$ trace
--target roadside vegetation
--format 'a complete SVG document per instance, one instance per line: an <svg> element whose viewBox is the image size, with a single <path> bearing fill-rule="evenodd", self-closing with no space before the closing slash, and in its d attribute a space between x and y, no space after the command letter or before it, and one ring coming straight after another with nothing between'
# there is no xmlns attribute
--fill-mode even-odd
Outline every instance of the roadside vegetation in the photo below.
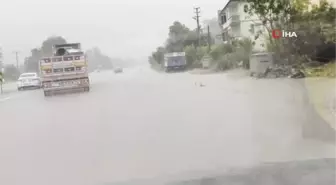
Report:
<svg viewBox="0 0 336 185"><path fill-rule="evenodd" d="M336 61L334 61L327 63L327 64L315 66L316 67L310 66L312 67L305 67L305 74L309 77L330 77L335 78L336 76Z"/></svg>
<svg viewBox="0 0 336 185"><path fill-rule="evenodd" d="M226 45L222 42L216 42L216 38L213 33L211 36L211 50L208 50L207 34L202 33L199 45L198 43L196 30L187 27L178 20L168 27L169 31L168 37L163 45L157 48L149 57L149 62L154 69L159 69L163 62L163 57L165 53L172 52L186 52L188 63L188 68L192 69L200 67L200 61L205 55L209 55L212 60L211 64L213 69L221 71L231 69L238 67L249 68L249 57L254 51L255 41L260 38L266 40L266 44L263 46L265 51L275 53L277 63L301 68L309 76L320 76L335 77L335 45L336 41L335 27L336 13L335 9L331 4L324 0L318 5L311 4L309 0L293 0L289 1L275 0L246 0L249 4L244 11L251 16L256 16L262 23L262 29L258 30L253 30L254 38L246 38L240 39L230 38ZM275 29L288 30L297 33L298 37L294 39L274 39L271 32ZM218 23L213 24L217 19L212 19L212 24L208 23L212 28L209 30L215 30L214 25L220 27Z"/></svg>
<svg viewBox="0 0 336 185"><path fill-rule="evenodd" d="M5 79L5 83L6 82L16 81L20 74L20 72L14 64L8 64L10 65L5 65L4 69L3 78Z"/></svg>
<svg viewBox="0 0 336 185"><path fill-rule="evenodd" d="M42 45L32 49L31 48L31 52L29 56L25 57L23 65L18 67L14 64L10 64L4 65L3 70L3 76L6 82L16 81L21 73L26 72L35 72L39 73L39 60L43 57L47 57L52 55L52 49L53 45L58 44L63 44L68 43L66 39L60 36L50 36L40 44ZM116 58L110 57L104 53L98 47L94 47L86 50L85 52L87 59L89 63L88 68L89 72L92 72L98 69L101 70L108 70L112 69L116 66L125 67L134 65L134 59L126 59ZM2 65L0 62L0 66Z"/></svg>
<svg viewBox="0 0 336 185"><path fill-rule="evenodd" d="M188 28L180 22L176 21L169 28L169 34L165 46L161 46L156 49L149 57L149 62L153 69L160 70L163 63L165 53L174 52L185 52L187 60L187 65L189 69L197 68L201 67L201 59L206 55L211 56L212 60L211 64L213 69L224 70L229 69L235 67L237 67L240 62L244 60L244 66L248 69L248 59L250 54L252 50L252 43L251 39L235 40L230 44L223 44L225 43L216 44L214 38L211 38L211 50L209 50L207 39L208 39L206 34L201 34L200 44L198 47L198 40L196 30L192 30ZM218 28L220 26L217 24Z"/></svg>
<svg viewBox="0 0 336 185"><path fill-rule="evenodd" d="M62 37L58 36L52 36L43 41L40 47L33 48L30 55L24 59L24 64L18 69L16 65L10 64L4 66L4 71L3 75L6 82L15 81L19 78L20 73L25 72L39 72L39 61L41 57L52 56L52 46L56 44L64 44L68 42ZM114 63L121 63L119 59L113 59L101 52L99 48L95 47L87 50L86 53L88 59L89 65L89 72L93 71L99 67L101 69L112 69Z"/></svg>

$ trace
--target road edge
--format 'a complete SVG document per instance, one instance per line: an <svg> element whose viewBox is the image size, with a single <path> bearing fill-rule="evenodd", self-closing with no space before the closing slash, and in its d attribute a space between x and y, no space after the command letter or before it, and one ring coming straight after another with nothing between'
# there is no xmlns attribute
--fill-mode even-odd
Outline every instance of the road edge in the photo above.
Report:
<svg viewBox="0 0 336 185"><path fill-rule="evenodd" d="M312 104L316 112L335 130L336 130L336 110L333 108L336 108L336 94L335 90L336 84L336 79L334 78L305 78L304 83L304 84L306 88L310 103Z"/></svg>

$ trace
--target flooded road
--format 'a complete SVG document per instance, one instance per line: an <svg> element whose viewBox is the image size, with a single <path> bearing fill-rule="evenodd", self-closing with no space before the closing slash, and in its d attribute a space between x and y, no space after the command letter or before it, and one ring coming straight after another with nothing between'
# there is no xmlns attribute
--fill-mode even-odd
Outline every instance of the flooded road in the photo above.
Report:
<svg viewBox="0 0 336 185"><path fill-rule="evenodd" d="M246 77L229 74L197 75L186 73L162 74L141 67L127 70L121 74L115 74L111 71L91 74L92 87L89 93L63 95L45 98L41 90L7 94L0 102L0 184L13 185L95 185L138 178L148 178L201 170L213 170L236 166L251 166L266 162L335 157L334 134L311 108L299 82L287 79L271 80L256 80Z"/></svg>

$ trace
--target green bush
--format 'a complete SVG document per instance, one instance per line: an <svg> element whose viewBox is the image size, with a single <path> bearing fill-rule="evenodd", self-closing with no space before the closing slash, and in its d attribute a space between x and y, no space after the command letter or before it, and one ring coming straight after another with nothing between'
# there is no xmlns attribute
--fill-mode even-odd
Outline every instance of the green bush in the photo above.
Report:
<svg viewBox="0 0 336 185"><path fill-rule="evenodd" d="M239 40L234 40L233 39L232 44L221 44L213 46L210 55L215 63L217 63L217 65L220 70L224 70L233 68L238 67L238 64L240 64L242 60L244 62L242 63L244 68L248 68L249 66L249 58L252 50L253 44L253 43L250 39L246 38L245 39Z"/></svg>
<svg viewBox="0 0 336 185"><path fill-rule="evenodd" d="M306 75L306 76L311 77L330 77L335 78L336 76L336 61L335 61L330 62L330 63L315 67L306 67L305 66L304 71Z"/></svg>
<svg viewBox="0 0 336 185"><path fill-rule="evenodd" d="M209 53L213 60L216 60L214 61L221 59L221 57L228 53L234 52L232 51L234 50L232 45L230 44L218 44L220 45L216 45L212 46L211 51L210 53Z"/></svg>
<svg viewBox="0 0 336 185"><path fill-rule="evenodd" d="M186 58L188 67L192 66L193 64L197 59L197 51L195 47L193 46L187 46L184 49L185 54L186 52Z"/></svg>
<svg viewBox="0 0 336 185"><path fill-rule="evenodd" d="M207 47L199 47L197 48L193 46L186 46L184 49L185 54L186 52L186 56L188 67L194 68L192 67L198 67L200 66L200 62L203 57L207 54Z"/></svg>

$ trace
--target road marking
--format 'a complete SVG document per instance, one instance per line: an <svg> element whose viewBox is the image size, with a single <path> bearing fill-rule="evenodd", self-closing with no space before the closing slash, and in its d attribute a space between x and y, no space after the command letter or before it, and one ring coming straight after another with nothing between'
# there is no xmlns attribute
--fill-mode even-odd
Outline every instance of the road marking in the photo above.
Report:
<svg viewBox="0 0 336 185"><path fill-rule="evenodd" d="M3 102L7 100L11 99L11 97L8 97L0 99L0 102Z"/></svg>

